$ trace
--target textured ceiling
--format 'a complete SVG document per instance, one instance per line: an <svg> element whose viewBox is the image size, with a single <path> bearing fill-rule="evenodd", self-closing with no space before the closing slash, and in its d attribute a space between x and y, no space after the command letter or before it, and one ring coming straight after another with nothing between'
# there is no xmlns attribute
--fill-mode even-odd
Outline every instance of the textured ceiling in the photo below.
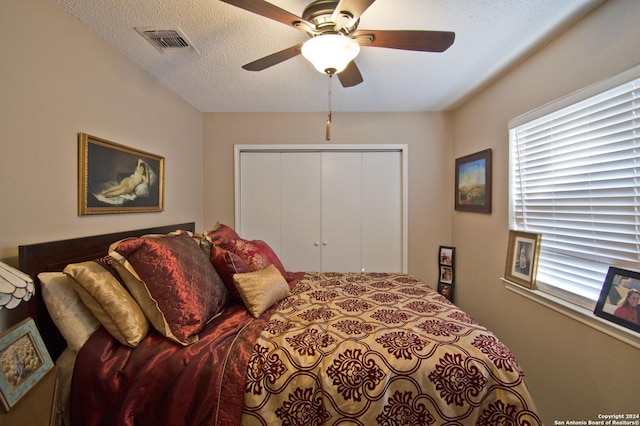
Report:
<svg viewBox="0 0 640 426"><path fill-rule="evenodd" d="M303 57L299 56L259 72L244 71L240 66L309 39L304 32L216 0L56 0L60 5L113 46L199 110L205 112L264 112L327 111L328 77L316 71ZM364 78L364 83L344 89L336 78L332 84L332 110L337 111L439 111L454 108L510 66L539 47L603 1L597 0L377 0L361 17L359 29L397 30L401 29L454 31L456 35L455 43L444 53L414 52L363 46L356 62ZM161 53L136 31L134 27L180 28L196 49L178 53ZM270 0L277 6L299 16L310 0Z"/></svg>

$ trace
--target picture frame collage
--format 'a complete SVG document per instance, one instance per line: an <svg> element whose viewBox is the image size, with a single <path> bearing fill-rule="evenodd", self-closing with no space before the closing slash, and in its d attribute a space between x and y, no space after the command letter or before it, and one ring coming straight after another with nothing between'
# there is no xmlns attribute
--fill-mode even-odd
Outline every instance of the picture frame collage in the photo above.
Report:
<svg viewBox="0 0 640 426"><path fill-rule="evenodd" d="M454 298L454 289L455 285L454 281L455 275L455 247L447 246L440 246L438 254L439 275L437 292L452 302Z"/></svg>

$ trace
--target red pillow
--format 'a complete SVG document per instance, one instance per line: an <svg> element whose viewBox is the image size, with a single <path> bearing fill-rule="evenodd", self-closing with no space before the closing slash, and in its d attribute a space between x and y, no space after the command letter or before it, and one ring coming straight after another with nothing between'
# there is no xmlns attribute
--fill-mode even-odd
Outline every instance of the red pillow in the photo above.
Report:
<svg viewBox="0 0 640 426"><path fill-rule="evenodd" d="M214 245L211 250L211 262L220 276L228 291L231 297L239 301L242 300L235 286L233 279L233 275L237 273L244 273L251 272L248 265L237 254Z"/></svg>
<svg viewBox="0 0 640 426"><path fill-rule="evenodd" d="M198 340L198 334L210 319L223 311L227 303L228 291L210 261L191 237L186 234L168 236L135 238L123 240L112 247L114 255L135 276L139 277L141 281L123 278L128 287L150 321L158 331L170 338L183 344L193 343Z"/></svg>
<svg viewBox="0 0 640 426"><path fill-rule="evenodd" d="M266 242L259 240L252 240L236 239L230 241L230 250L242 258L248 266L251 272L261 270L272 264L278 269L283 276L286 274L285 268L275 253Z"/></svg>
<svg viewBox="0 0 640 426"><path fill-rule="evenodd" d="M217 223L213 229L214 230L205 231L205 235L210 238L213 246L219 246L224 248L228 248L229 242L241 238L235 231L235 230L228 226L223 224Z"/></svg>

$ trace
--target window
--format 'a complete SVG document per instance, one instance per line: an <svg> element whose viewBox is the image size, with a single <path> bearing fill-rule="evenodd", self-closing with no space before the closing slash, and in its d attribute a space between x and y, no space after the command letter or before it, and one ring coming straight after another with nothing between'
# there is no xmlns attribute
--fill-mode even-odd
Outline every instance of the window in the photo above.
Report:
<svg viewBox="0 0 640 426"><path fill-rule="evenodd" d="M640 66L512 120L509 124L510 146L510 222L513 229L542 234L537 280L539 290L593 310L610 264L629 269L638 269L640 262Z"/></svg>

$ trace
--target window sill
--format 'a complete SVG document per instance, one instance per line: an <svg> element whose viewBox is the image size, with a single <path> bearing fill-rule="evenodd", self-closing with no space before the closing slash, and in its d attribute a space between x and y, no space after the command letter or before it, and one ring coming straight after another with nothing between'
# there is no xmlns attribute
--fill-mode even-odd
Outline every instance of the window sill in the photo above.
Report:
<svg viewBox="0 0 640 426"><path fill-rule="evenodd" d="M572 304L552 295L536 290L531 290L510 281L504 278L500 278L503 282L506 289L529 299L586 325L619 340L636 348L640 349L640 337L633 331L595 316L592 312L585 308Z"/></svg>

